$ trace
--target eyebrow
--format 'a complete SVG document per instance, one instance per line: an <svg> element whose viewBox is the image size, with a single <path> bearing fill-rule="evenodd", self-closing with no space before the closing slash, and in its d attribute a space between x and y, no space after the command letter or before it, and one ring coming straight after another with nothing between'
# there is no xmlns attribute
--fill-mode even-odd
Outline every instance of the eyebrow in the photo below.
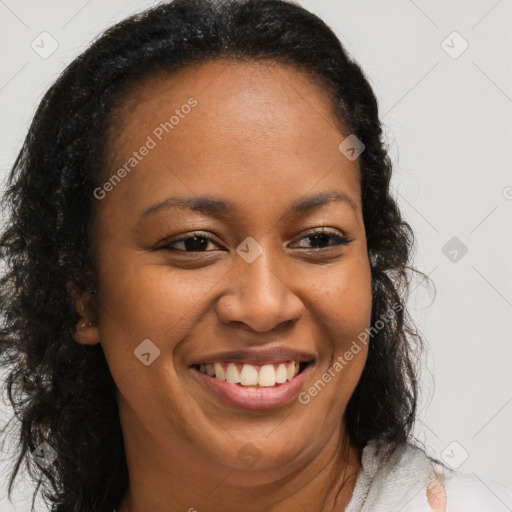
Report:
<svg viewBox="0 0 512 512"><path fill-rule="evenodd" d="M223 215L232 214L237 211L235 204L229 201L209 196L200 196L188 197L172 196L147 208L140 213L140 219L161 210L176 207L187 208L191 210L211 215ZM301 214L318 208L331 202L341 202L347 204L357 213L357 207L353 200L346 194L337 190L321 192L313 195L297 199L291 204L290 211L297 214Z"/></svg>

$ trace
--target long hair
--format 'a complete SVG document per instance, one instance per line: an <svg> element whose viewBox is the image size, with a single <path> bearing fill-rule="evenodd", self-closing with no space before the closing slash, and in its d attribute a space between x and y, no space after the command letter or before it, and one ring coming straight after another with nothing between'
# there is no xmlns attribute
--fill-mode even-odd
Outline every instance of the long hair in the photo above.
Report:
<svg viewBox="0 0 512 512"><path fill-rule="evenodd" d="M331 94L336 116L366 145L359 158L363 214L372 279L372 325L387 314L387 322L371 336L366 364L345 412L349 439L361 449L374 437L383 437L392 448L409 439L415 419L418 396L418 376L422 339L407 311L406 304L412 271L427 277L409 265L415 239L390 192L392 166L383 137L377 102L368 80L329 27L321 19L296 4L281 0L174 0L132 16L108 29L66 68L41 100L24 142L9 175L2 205L8 217L0 235L0 255L6 267L0 283L0 363L8 372L4 387L17 420L16 455L9 482L9 496L23 460L36 486L31 510L41 484L43 498L58 512L112 511L119 503L128 485L128 472L113 380L100 344L89 347L75 342L71 336L79 318L69 289L87 290L97 282L94 249L90 234L93 217L94 190L100 183L105 160L107 135L117 105L122 104L123 94L143 79L163 70L171 74L191 64L222 58L289 64L317 79ZM30 455L44 442L56 451L58 457L47 467L39 466Z"/></svg>

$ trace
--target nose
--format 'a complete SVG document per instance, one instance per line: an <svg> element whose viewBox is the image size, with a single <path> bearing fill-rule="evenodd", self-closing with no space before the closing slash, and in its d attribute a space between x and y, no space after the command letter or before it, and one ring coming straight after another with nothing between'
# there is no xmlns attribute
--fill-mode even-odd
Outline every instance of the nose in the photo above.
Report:
<svg viewBox="0 0 512 512"><path fill-rule="evenodd" d="M229 281L229 287L216 302L216 312L220 322L227 324L236 324L240 327L254 331L263 332L272 330L283 324L293 324L304 314L304 304L294 291L300 286L293 278L293 269L285 269L281 266L273 265L265 251L257 258L251 263L247 263L243 258L239 258L233 271L228 277Z"/></svg>

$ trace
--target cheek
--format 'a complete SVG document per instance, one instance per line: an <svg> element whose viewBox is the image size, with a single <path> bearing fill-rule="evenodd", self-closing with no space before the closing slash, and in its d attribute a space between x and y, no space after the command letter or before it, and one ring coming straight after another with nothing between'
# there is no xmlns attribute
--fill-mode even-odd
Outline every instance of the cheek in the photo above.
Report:
<svg viewBox="0 0 512 512"><path fill-rule="evenodd" d="M159 400L166 404L172 403L175 411L172 421L178 423L185 415L183 398L184 394L176 374L174 356L176 347L191 331L202 314L208 292L219 280L205 274L192 279L191 273L174 271L167 267L152 265L134 269L121 264L107 276L104 274L103 289L105 303L102 309L101 327L102 345L112 376L123 399L142 416L149 403L153 403L153 409ZM155 419L147 418L149 423Z"/></svg>
<svg viewBox="0 0 512 512"><path fill-rule="evenodd" d="M311 285L309 299L311 303L311 309L316 317L321 320L332 339L337 340L336 345L341 348L350 343L349 339L355 338L370 325L372 306L372 291L370 266L363 260L355 261L332 269L332 272L327 272L320 278L314 280L314 284Z"/></svg>
<svg viewBox="0 0 512 512"><path fill-rule="evenodd" d="M104 271L102 277L102 299L100 324L103 348L114 376L139 367L141 363L135 356L134 352L144 340L148 339L160 350L159 363L163 362L164 358L172 358L174 348L187 334L200 319L209 293L222 276L217 273L189 272L160 265L138 266L133 264L136 260L132 258L132 262L124 262L118 258L115 265L111 265L109 271ZM108 259L104 268L109 268Z"/></svg>
<svg viewBox="0 0 512 512"><path fill-rule="evenodd" d="M330 273L325 273L325 279L316 279L309 298L316 304L312 310L317 326L321 331L319 337L322 341L322 348L327 357L321 363L315 380L303 396L303 402L316 401L316 407L329 411L328 416L334 425L345 408L359 380L366 362L368 348L366 335L371 323L372 300L371 269L364 259L354 259L344 265L340 265Z"/></svg>

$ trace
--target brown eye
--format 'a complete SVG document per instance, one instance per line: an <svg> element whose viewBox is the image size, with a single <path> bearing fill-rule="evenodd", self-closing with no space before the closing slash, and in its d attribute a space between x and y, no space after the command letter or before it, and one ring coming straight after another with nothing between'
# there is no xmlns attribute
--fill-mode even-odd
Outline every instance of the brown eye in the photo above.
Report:
<svg viewBox="0 0 512 512"><path fill-rule="evenodd" d="M172 241L165 244L160 247L160 249L182 252L212 252L204 250L208 247L208 243L216 243L213 238L203 234L191 234ZM182 244L182 248L175 248L176 244Z"/></svg>
<svg viewBox="0 0 512 512"><path fill-rule="evenodd" d="M334 246L345 245L349 244L352 240L344 236L340 235L336 231L331 231L321 230L323 231L314 232L302 238L301 240L310 240L311 246L303 248L310 249L321 249L330 247ZM333 240L335 242L333 244L329 244L329 240Z"/></svg>

